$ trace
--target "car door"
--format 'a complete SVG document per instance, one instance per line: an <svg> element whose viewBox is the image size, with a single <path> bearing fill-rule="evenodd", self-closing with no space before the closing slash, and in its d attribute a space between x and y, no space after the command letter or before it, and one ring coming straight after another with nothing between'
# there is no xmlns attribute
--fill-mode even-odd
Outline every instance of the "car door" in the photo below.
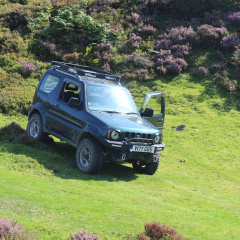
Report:
<svg viewBox="0 0 240 240"><path fill-rule="evenodd" d="M144 100L141 107L139 111L141 115L148 107L149 110L149 108L154 110L153 115L154 116L143 116L143 117L157 127L157 128L162 129L164 124L165 108L165 104L164 93L159 91L160 92L148 92L145 96Z"/></svg>
<svg viewBox="0 0 240 240"><path fill-rule="evenodd" d="M82 131L84 124L81 120L82 112L81 106L81 102L83 98L82 90L83 90L81 83L77 84L67 77L65 80L64 78L64 83L59 95L57 95L53 103L53 108L52 113L54 117L51 125L54 132L57 137L70 143L71 144L75 145L78 134ZM75 101L75 105L71 104Z"/></svg>

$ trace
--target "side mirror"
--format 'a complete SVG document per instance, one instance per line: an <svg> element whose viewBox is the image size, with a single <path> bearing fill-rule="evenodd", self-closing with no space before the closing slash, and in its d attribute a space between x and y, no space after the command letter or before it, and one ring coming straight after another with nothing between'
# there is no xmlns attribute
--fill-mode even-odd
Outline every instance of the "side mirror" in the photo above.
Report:
<svg viewBox="0 0 240 240"><path fill-rule="evenodd" d="M155 111L151 108L147 108L144 110L145 111L141 113L141 116L144 117L152 117L154 112Z"/></svg>
<svg viewBox="0 0 240 240"><path fill-rule="evenodd" d="M72 97L71 97L68 102L68 106L75 108L79 108L80 107L80 103L78 98Z"/></svg>

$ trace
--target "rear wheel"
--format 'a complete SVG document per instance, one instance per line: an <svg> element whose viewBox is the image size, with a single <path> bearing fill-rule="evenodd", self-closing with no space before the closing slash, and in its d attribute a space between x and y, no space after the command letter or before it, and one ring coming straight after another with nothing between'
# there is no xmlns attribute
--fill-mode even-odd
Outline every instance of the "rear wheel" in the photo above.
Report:
<svg viewBox="0 0 240 240"><path fill-rule="evenodd" d="M90 174L96 173L99 172L102 166L103 160L103 152L101 144L94 139L92 138L87 138L82 140L79 144L77 148L76 155L76 163L79 170L85 173Z"/></svg>
<svg viewBox="0 0 240 240"><path fill-rule="evenodd" d="M47 134L43 132L43 128L42 119L40 115L36 113L30 117L30 118L28 122L27 131L27 135L39 141L44 141L44 140L47 135Z"/></svg>
<svg viewBox="0 0 240 240"><path fill-rule="evenodd" d="M153 161L149 163L145 163L144 161L137 161L132 163L133 168L136 172L149 175L153 175L157 170L159 165L159 158L157 161Z"/></svg>

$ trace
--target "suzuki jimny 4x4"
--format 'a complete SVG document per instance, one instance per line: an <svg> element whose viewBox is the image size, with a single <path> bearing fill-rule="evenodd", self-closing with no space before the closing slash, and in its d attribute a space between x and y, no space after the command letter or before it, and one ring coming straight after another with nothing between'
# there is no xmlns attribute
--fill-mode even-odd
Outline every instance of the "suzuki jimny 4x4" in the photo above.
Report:
<svg viewBox="0 0 240 240"><path fill-rule="evenodd" d="M83 172L89 174L99 172L102 166L103 161L117 161L119 159L132 164L134 169L138 172L153 175L156 171L159 164L159 152L164 149L164 143L162 143L162 131L164 120L165 109L164 96L163 92L151 92L146 94L142 107L138 110L134 101L129 91L120 84L120 77L114 74L90 67L54 61L52 64L52 68L48 69L40 81L35 93L32 104L29 109L27 131L28 135L42 142L47 135L52 135L76 147L76 163L78 168ZM152 108L145 108L148 102L151 97L158 97L159 113L155 114Z"/></svg>

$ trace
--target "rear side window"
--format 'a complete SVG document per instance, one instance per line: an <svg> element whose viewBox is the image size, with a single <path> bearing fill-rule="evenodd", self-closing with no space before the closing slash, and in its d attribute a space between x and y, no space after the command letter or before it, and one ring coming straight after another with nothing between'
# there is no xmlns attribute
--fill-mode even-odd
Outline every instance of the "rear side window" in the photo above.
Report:
<svg viewBox="0 0 240 240"><path fill-rule="evenodd" d="M43 80L41 84L39 89L44 92L47 93L51 93L56 87L60 79L59 77L49 74L46 74L46 75Z"/></svg>

